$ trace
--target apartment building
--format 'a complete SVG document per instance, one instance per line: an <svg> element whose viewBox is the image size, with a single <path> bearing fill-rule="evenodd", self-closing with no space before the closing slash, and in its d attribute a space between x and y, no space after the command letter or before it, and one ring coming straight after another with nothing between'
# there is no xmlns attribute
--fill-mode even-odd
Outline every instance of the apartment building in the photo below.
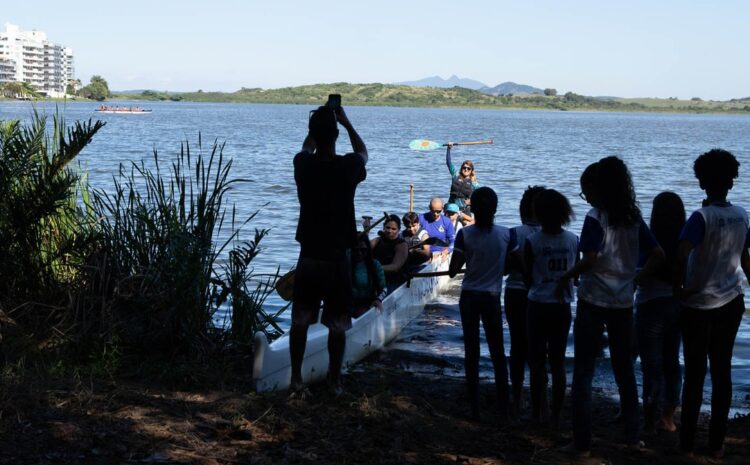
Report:
<svg viewBox="0 0 750 465"><path fill-rule="evenodd" d="M6 23L4 32L0 32L0 83L11 82L26 82L34 86L37 91L51 97L59 97L64 96L66 87L70 81L75 79L74 74L73 53L71 49L51 42L47 38L46 33L39 31L21 31L18 26Z"/></svg>

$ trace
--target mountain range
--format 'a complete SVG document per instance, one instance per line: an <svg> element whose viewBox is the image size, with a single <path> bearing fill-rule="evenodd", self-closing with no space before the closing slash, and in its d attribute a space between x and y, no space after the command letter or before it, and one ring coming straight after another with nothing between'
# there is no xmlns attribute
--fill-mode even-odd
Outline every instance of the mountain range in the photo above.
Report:
<svg viewBox="0 0 750 465"><path fill-rule="evenodd" d="M543 89L528 85L511 82L504 82L493 87L479 81L466 78L461 78L453 74L449 79L444 79L439 76L434 76L412 81L399 82L396 84L418 87L429 87L444 88L461 87L479 91L486 94L495 96L512 94L516 95L521 94L543 94Z"/></svg>

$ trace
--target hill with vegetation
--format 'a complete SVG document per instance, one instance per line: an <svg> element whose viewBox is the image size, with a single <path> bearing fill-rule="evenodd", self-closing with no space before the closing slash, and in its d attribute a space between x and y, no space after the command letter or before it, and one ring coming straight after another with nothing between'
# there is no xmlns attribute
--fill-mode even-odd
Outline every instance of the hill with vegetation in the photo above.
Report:
<svg viewBox="0 0 750 465"><path fill-rule="evenodd" d="M533 94L515 95L490 95L463 87L441 88L374 83L363 84L331 83L272 89L252 88L243 88L235 92L213 92L203 91L180 93L147 90L137 94L121 94L113 93L113 97L130 100L166 100L200 102L288 104L318 105L324 103L330 93L341 93L343 105L350 106L441 107L462 107L508 109L529 109L595 111L640 111L702 113L750 113L750 101L741 98L728 101L706 101L695 98L690 100L666 99L634 99L612 98L603 99L581 95L571 92L560 95L553 89L546 95Z"/></svg>

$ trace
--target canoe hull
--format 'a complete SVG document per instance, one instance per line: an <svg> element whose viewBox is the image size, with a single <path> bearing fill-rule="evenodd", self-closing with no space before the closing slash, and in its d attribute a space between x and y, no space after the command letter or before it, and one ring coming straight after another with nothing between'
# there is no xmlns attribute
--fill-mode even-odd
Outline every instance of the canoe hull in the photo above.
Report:
<svg viewBox="0 0 750 465"><path fill-rule="evenodd" d="M435 297L441 289L445 287L450 280L447 276L413 279L410 284L401 286L384 300L382 314L373 308L353 321L351 329L346 332L346 347L344 357L344 368L348 367L392 341L404 327L424 310L424 305ZM259 392L285 389L289 387L291 372L288 335L284 335L269 345L264 333L256 333L255 338L255 355L253 373L256 389ZM324 379L327 373L329 361L327 347L328 329L320 323L310 326L302 370L304 383L313 383ZM437 261L429 264L421 271L446 271L448 266L448 260Z"/></svg>

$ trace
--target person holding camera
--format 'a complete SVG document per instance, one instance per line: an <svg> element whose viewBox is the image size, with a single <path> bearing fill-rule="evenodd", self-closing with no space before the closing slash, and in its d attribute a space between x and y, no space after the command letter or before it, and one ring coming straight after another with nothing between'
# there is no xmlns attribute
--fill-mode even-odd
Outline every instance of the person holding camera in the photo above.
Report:
<svg viewBox="0 0 750 465"><path fill-rule="evenodd" d="M357 237L354 203L356 186L366 178L367 149L340 104L340 95L331 95L327 104L311 112L309 122L309 132L303 143L302 150L294 158L294 173L300 207L296 239L300 244L300 253L296 269L292 310L292 323L290 331L291 390L303 391L302 365L309 325L317 322L322 301L323 311L321 323L329 328L329 362L328 383L337 395L341 393L340 374L345 345L345 332L351 327L352 293L351 250L356 245ZM338 124L347 131L353 151L342 156L336 155L336 143L339 133ZM326 218L326 227L321 227L320 218Z"/></svg>

